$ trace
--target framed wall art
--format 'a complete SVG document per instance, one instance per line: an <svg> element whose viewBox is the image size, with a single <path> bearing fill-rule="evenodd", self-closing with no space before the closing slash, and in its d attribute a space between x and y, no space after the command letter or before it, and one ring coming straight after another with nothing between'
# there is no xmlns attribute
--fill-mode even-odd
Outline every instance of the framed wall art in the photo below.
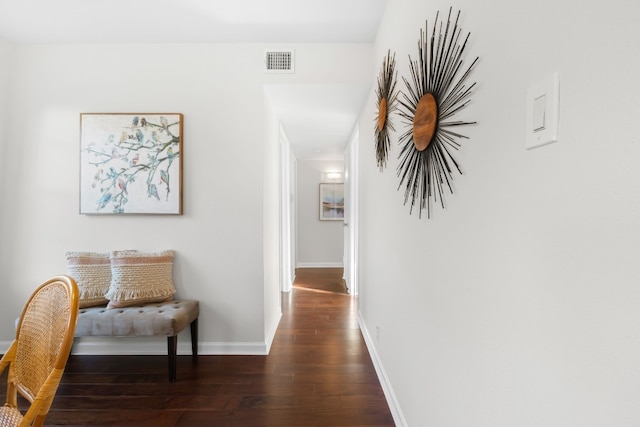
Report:
<svg viewBox="0 0 640 427"><path fill-rule="evenodd" d="M179 113L81 113L80 121L80 214L182 214L182 151L183 115Z"/></svg>
<svg viewBox="0 0 640 427"><path fill-rule="evenodd" d="M331 220L344 221L344 183L320 183L319 196L320 220Z"/></svg>

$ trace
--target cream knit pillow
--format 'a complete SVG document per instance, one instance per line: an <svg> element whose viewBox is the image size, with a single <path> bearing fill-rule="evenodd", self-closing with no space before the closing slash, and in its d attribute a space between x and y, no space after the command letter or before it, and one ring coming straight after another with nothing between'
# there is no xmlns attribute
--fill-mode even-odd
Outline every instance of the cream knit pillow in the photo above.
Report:
<svg viewBox="0 0 640 427"><path fill-rule="evenodd" d="M107 304L108 300L104 295L108 291L111 280L110 253L84 252L66 252L67 266L67 273L76 280L79 290L79 307L83 308Z"/></svg>
<svg viewBox="0 0 640 427"><path fill-rule="evenodd" d="M134 251L112 251L110 255L111 273L111 281L109 289L105 296L109 299L108 308L117 308L153 302L163 301L172 299L176 291L173 282L173 267L174 251L167 250L156 253L145 253Z"/></svg>

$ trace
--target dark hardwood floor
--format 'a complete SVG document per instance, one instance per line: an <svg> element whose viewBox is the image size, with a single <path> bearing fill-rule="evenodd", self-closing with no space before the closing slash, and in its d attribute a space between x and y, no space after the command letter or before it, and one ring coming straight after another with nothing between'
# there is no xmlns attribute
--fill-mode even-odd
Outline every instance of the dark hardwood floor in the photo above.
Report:
<svg viewBox="0 0 640 427"><path fill-rule="evenodd" d="M165 356L71 356L52 408L45 425L90 426L227 426L242 427L265 426L395 426L358 326L356 300L345 293L341 269L298 269L293 291L282 299L283 315L269 356L200 356L197 364L193 364L190 355L179 356L176 383L168 383ZM4 400L4 387L0 385L0 391Z"/></svg>

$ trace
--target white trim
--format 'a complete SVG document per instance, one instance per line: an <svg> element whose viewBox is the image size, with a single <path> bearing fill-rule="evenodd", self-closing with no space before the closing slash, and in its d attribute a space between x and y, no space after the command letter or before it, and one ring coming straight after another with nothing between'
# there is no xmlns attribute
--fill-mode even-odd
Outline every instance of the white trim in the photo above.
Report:
<svg viewBox="0 0 640 427"><path fill-rule="evenodd" d="M280 123L279 135L280 157L280 209L279 213L280 217L280 228L279 232L280 246L280 252L279 256L280 266L280 290L283 292L290 292L292 288L294 273L295 233L295 199L294 188L295 178L291 176L295 173L295 157L292 152L286 133Z"/></svg>
<svg viewBox="0 0 640 427"><path fill-rule="evenodd" d="M343 268L343 265L344 266L342 262L338 262L316 263L312 262L310 263L306 263L298 262L297 264L297 268Z"/></svg>
<svg viewBox="0 0 640 427"><path fill-rule="evenodd" d="M166 337L161 337L75 337L71 353L79 355L167 355L167 341ZM186 354L191 354L191 346L190 342L179 342L177 352L179 355Z"/></svg>
<svg viewBox="0 0 640 427"><path fill-rule="evenodd" d="M259 342L214 342L212 343L204 343L199 347L202 354L213 355L267 355L268 353L266 344Z"/></svg>
<svg viewBox="0 0 640 427"><path fill-rule="evenodd" d="M408 424L402 412L398 401L378 354L373 341L369 333L361 313L358 313L358 322L364 339L377 375L396 426L399 427L406 427Z"/></svg>
<svg viewBox="0 0 640 427"><path fill-rule="evenodd" d="M349 294L357 296L359 292L358 279L358 236L359 214L358 210L359 196L359 158L358 154L359 148L359 128L356 126L345 151L346 164L345 195L344 253L343 257L344 261L344 278Z"/></svg>
<svg viewBox="0 0 640 427"><path fill-rule="evenodd" d="M267 336L265 342L266 340L266 353L264 354L269 354L272 344L278 328L280 320L282 316L282 312L280 312L279 316L277 316L272 325Z"/></svg>
<svg viewBox="0 0 640 427"><path fill-rule="evenodd" d="M72 350L72 354L77 355L167 355L167 342L165 337L76 337ZM198 355L267 355L271 343L259 342L199 342L198 349ZM188 338L184 341L179 339L177 355L191 355L191 344ZM274 340L272 335L270 341Z"/></svg>

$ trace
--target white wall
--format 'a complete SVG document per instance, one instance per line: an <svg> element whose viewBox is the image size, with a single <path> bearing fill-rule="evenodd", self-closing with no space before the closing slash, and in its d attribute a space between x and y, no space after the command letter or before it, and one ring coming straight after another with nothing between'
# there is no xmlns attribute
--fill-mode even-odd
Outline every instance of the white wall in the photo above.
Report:
<svg viewBox="0 0 640 427"><path fill-rule="evenodd" d="M344 160L302 159L298 159L297 168L297 267L343 267L343 221L319 221L319 185L322 181L322 172L337 171L344 172Z"/></svg>
<svg viewBox="0 0 640 427"><path fill-rule="evenodd" d="M278 171L264 162L275 158L272 135L264 121L263 84L367 82L371 65L371 45L296 45L296 74L262 74L262 56L265 46L236 44L222 45L68 45L16 46L10 68L15 77L8 92L10 109L2 155L11 160L1 172L3 181L12 183L3 195L3 207L0 269L4 278L4 297L0 302L0 344L13 338L13 322L31 290L45 278L66 271L64 253L68 250L105 251L130 248L151 251L169 248L176 250L175 279L179 296L201 300L200 335L202 353L247 353L263 351L279 309L276 296L264 293L277 292L272 267L263 265L271 256L264 251L278 246L274 240L274 206L267 198L276 197L273 174ZM87 216L78 214L79 116L80 112L180 112L184 114L184 216ZM139 352L138 342L81 338L75 351L114 352ZM156 339L149 347L160 353L166 352L166 343ZM342 66L349 57L358 61L346 71ZM186 349L188 334L180 342Z"/></svg>
<svg viewBox="0 0 640 427"><path fill-rule="evenodd" d="M7 158L4 154L4 147L6 139L6 126L5 124L8 120L8 93L10 85L9 80L9 73L11 69L9 65L12 63L12 54L13 50L11 45L0 37L0 168L4 169ZM3 188L9 180L3 179L0 185L0 197L4 197L4 192ZM3 202L0 208L0 218L3 218L3 211L8 204ZM0 220L0 232L4 228Z"/></svg>
<svg viewBox="0 0 640 427"><path fill-rule="evenodd" d="M618 0L606 3L591 1L579 3L547 0L516 4L505 0L461 1L455 6L462 9L463 30L472 32L467 57L482 57L472 78L479 83L471 105L460 115L479 124L464 130L469 137L457 155L465 174L455 177L455 195L447 197L447 209L435 208L431 219L410 216L395 172L399 148L394 144L388 169L381 174L376 166L370 117L376 112L373 96L362 115L360 160L360 312L371 342L393 390L400 421L412 426L636 426L640 424L640 286L640 225L640 148L639 129L640 57L634 54L640 35L640 2ZM408 76L407 54L416 57L419 31L428 19L431 24L437 10L447 13L450 3L442 1L390 0L377 38L372 75L376 77L387 49L397 51L399 77ZM529 86L556 70L560 75L560 141L531 151L524 149L525 95ZM394 142L406 128L396 116ZM380 326L380 339L375 339L375 327Z"/></svg>
<svg viewBox="0 0 640 427"><path fill-rule="evenodd" d="M264 275L265 279L264 288L264 332L269 341L267 346L270 348L272 338L275 334L281 315L280 298L280 190L280 125L277 117L265 93L263 93L264 153L263 163L264 167L263 177L264 205Z"/></svg>

